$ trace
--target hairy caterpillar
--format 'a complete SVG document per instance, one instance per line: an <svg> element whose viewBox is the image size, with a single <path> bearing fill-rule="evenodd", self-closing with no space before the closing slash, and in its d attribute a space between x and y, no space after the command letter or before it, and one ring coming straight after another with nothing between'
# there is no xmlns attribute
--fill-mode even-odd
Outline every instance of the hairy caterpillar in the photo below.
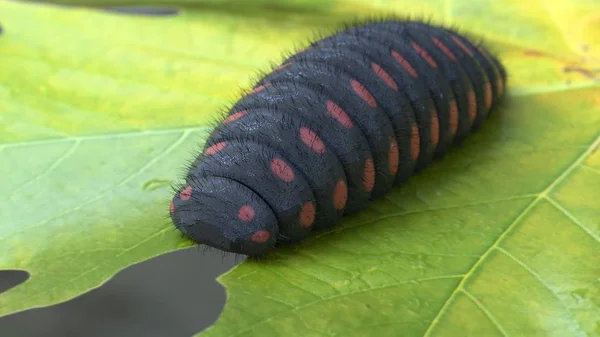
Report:
<svg viewBox="0 0 600 337"><path fill-rule="evenodd" d="M307 48L293 55L259 81L251 91L234 105L210 135L202 152L189 167L186 182L175 194L170 205L170 215L177 229L196 241L226 251L255 256L271 251L276 245L297 242L308 236L311 231L331 228L343 215L359 211L371 200L385 195L392 187L405 181L415 172L427 166L435 158L443 156L451 145L458 143L481 124L503 95L506 84L506 72L501 63L487 51L452 30L418 21L384 20L344 28L337 33L314 42Z"/></svg>

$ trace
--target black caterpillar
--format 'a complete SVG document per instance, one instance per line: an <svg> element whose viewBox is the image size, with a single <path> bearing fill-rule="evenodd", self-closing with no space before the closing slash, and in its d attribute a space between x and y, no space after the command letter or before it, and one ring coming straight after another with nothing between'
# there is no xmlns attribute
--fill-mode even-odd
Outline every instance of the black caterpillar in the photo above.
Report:
<svg viewBox="0 0 600 337"><path fill-rule="evenodd" d="M260 79L253 90L235 104L209 137L203 151L189 167L185 183L175 194L170 205L170 214L176 228L195 241L226 251L255 256L271 251L276 245L297 242L308 236L311 231L331 228L345 215L361 210L369 201L383 196L395 185L404 182L414 173L445 154L451 145L460 142L483 122L502 96L506 85L506 72L501 63L486 50L449 29L415 21L384 20L348 27L335 34L312 43L310 47L291 56L272 72Z"/></svg>

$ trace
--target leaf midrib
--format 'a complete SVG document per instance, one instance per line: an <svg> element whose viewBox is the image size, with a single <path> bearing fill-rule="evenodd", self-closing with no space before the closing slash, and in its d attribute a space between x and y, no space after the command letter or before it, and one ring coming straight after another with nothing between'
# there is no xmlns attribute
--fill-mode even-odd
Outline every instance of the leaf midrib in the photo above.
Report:
<svg viewBox="0 0 600 337"><path fill-rule="evenodd" d="M482 255L465 275L453 291L432 321L425 332L423 337L428 337L449 306L454 300L457 294L461 291L467 292L464 285L474 274L481 264L485 261L492 251L494 251L508 234L517 227L521 221L541 200L546 199L548 194L560 183L572 173L592 152L598 146L600 146L600 133L596 139L580 156L575 159L572 164L555 179L541 192L537 196L513 221L499 236L494 242ZM499 325L495 324L504 335L507 336L504 330Z"/></svg>

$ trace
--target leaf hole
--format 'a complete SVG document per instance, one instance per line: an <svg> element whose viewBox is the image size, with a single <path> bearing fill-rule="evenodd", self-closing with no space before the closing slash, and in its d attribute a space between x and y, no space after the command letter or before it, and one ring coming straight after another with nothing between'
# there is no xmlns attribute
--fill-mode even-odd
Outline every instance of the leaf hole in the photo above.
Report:
<svg viewBox="0 0 600 337"><path fill-rule="evenodd" d="M0 270L0 294L7 291L12 288L18 285L23 283L29 279L29 275L26 271L20 270Z"/></svg>
<svg viewBox="0 0 600 337"><path fill-rule="evenodd" d="M193 246L187 249L166 254L132 265L122 270L101 286L83 294L51 306L31 308L20 312L0 317L0 336L125 336L129 337L146 336L191 336L211 326L220 315L225 305L226 293L222 285L217 282L216 278L233 267L239 262L234 254L225 255L218 251L204 251L203 246ZM58 292L68 292L72 286L61 280L49 278L47 288L57 287ZM11 286L15 283L15 273L22 280L25 272L17 273L11 272ZM0 282L8 278L3 271L0 275Z"/></svg>

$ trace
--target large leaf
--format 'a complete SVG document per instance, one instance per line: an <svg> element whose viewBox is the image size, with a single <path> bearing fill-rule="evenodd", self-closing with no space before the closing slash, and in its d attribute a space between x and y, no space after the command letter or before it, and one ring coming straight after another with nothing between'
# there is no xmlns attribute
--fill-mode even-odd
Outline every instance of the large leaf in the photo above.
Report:
<svg viewBox="0 0 600 337"><path fill-rule="evenodd" d="M304 44L314 31L327 32L342 20L380 12L432 14L435 21L458 24L465 32L484 37L503 59L511 76L507 103L461 147L360 214L349 218L333 231L320 234L295 247L284 249L265 262L245 262L220 279L228 289L228 302L222 318L206 334L215 336L280 334L299 335L377 335L401 331L403 335L517 335L600 336L600 151L594 152L600 142L600 87L597 70L600 64L599 6L590 1L572 1L565 5L518 0L502 2L397 1L393 3L368 1L261 1L252 6L212 0L188 6L177 16L158 18L132 17L82 9L58 8L10 2L0 2L0 22L6 30L0 38L0 190L8 197L0 200L0 269L26 269L31 275L30 280L0 296L0 315L64 301L102 284L117 271L133 263L191 244L174 231L166 217L171 181L181 175L181 168L208 132L207 126L258 70L266 70L282 51Z"/></svg>
<svg viewBox="0 0 600 337"><path fill-rule="evenodd" d="M176 17L146 18L107 14L95 11L59 8L2 1L0 5L0 22L5 29L0 41L0 95L1 99L0 150L0 189L7 197L0 200L0 269L24 269L32 275L28 282L0 296L0 315L33 307L61 302L100 285L119 270L131 264L189 244L175 231L167 216L171 181L181 175L183 165L189 160L208 130L205 126L217 116L220 107L231 101L239 87L247 86L250 76L283 50L280 40L289 41L287 48L310 35L312 27L297 25L303 18L275 11L239 18L247 12L224 14L219 9L187 11Z"/></svg>

